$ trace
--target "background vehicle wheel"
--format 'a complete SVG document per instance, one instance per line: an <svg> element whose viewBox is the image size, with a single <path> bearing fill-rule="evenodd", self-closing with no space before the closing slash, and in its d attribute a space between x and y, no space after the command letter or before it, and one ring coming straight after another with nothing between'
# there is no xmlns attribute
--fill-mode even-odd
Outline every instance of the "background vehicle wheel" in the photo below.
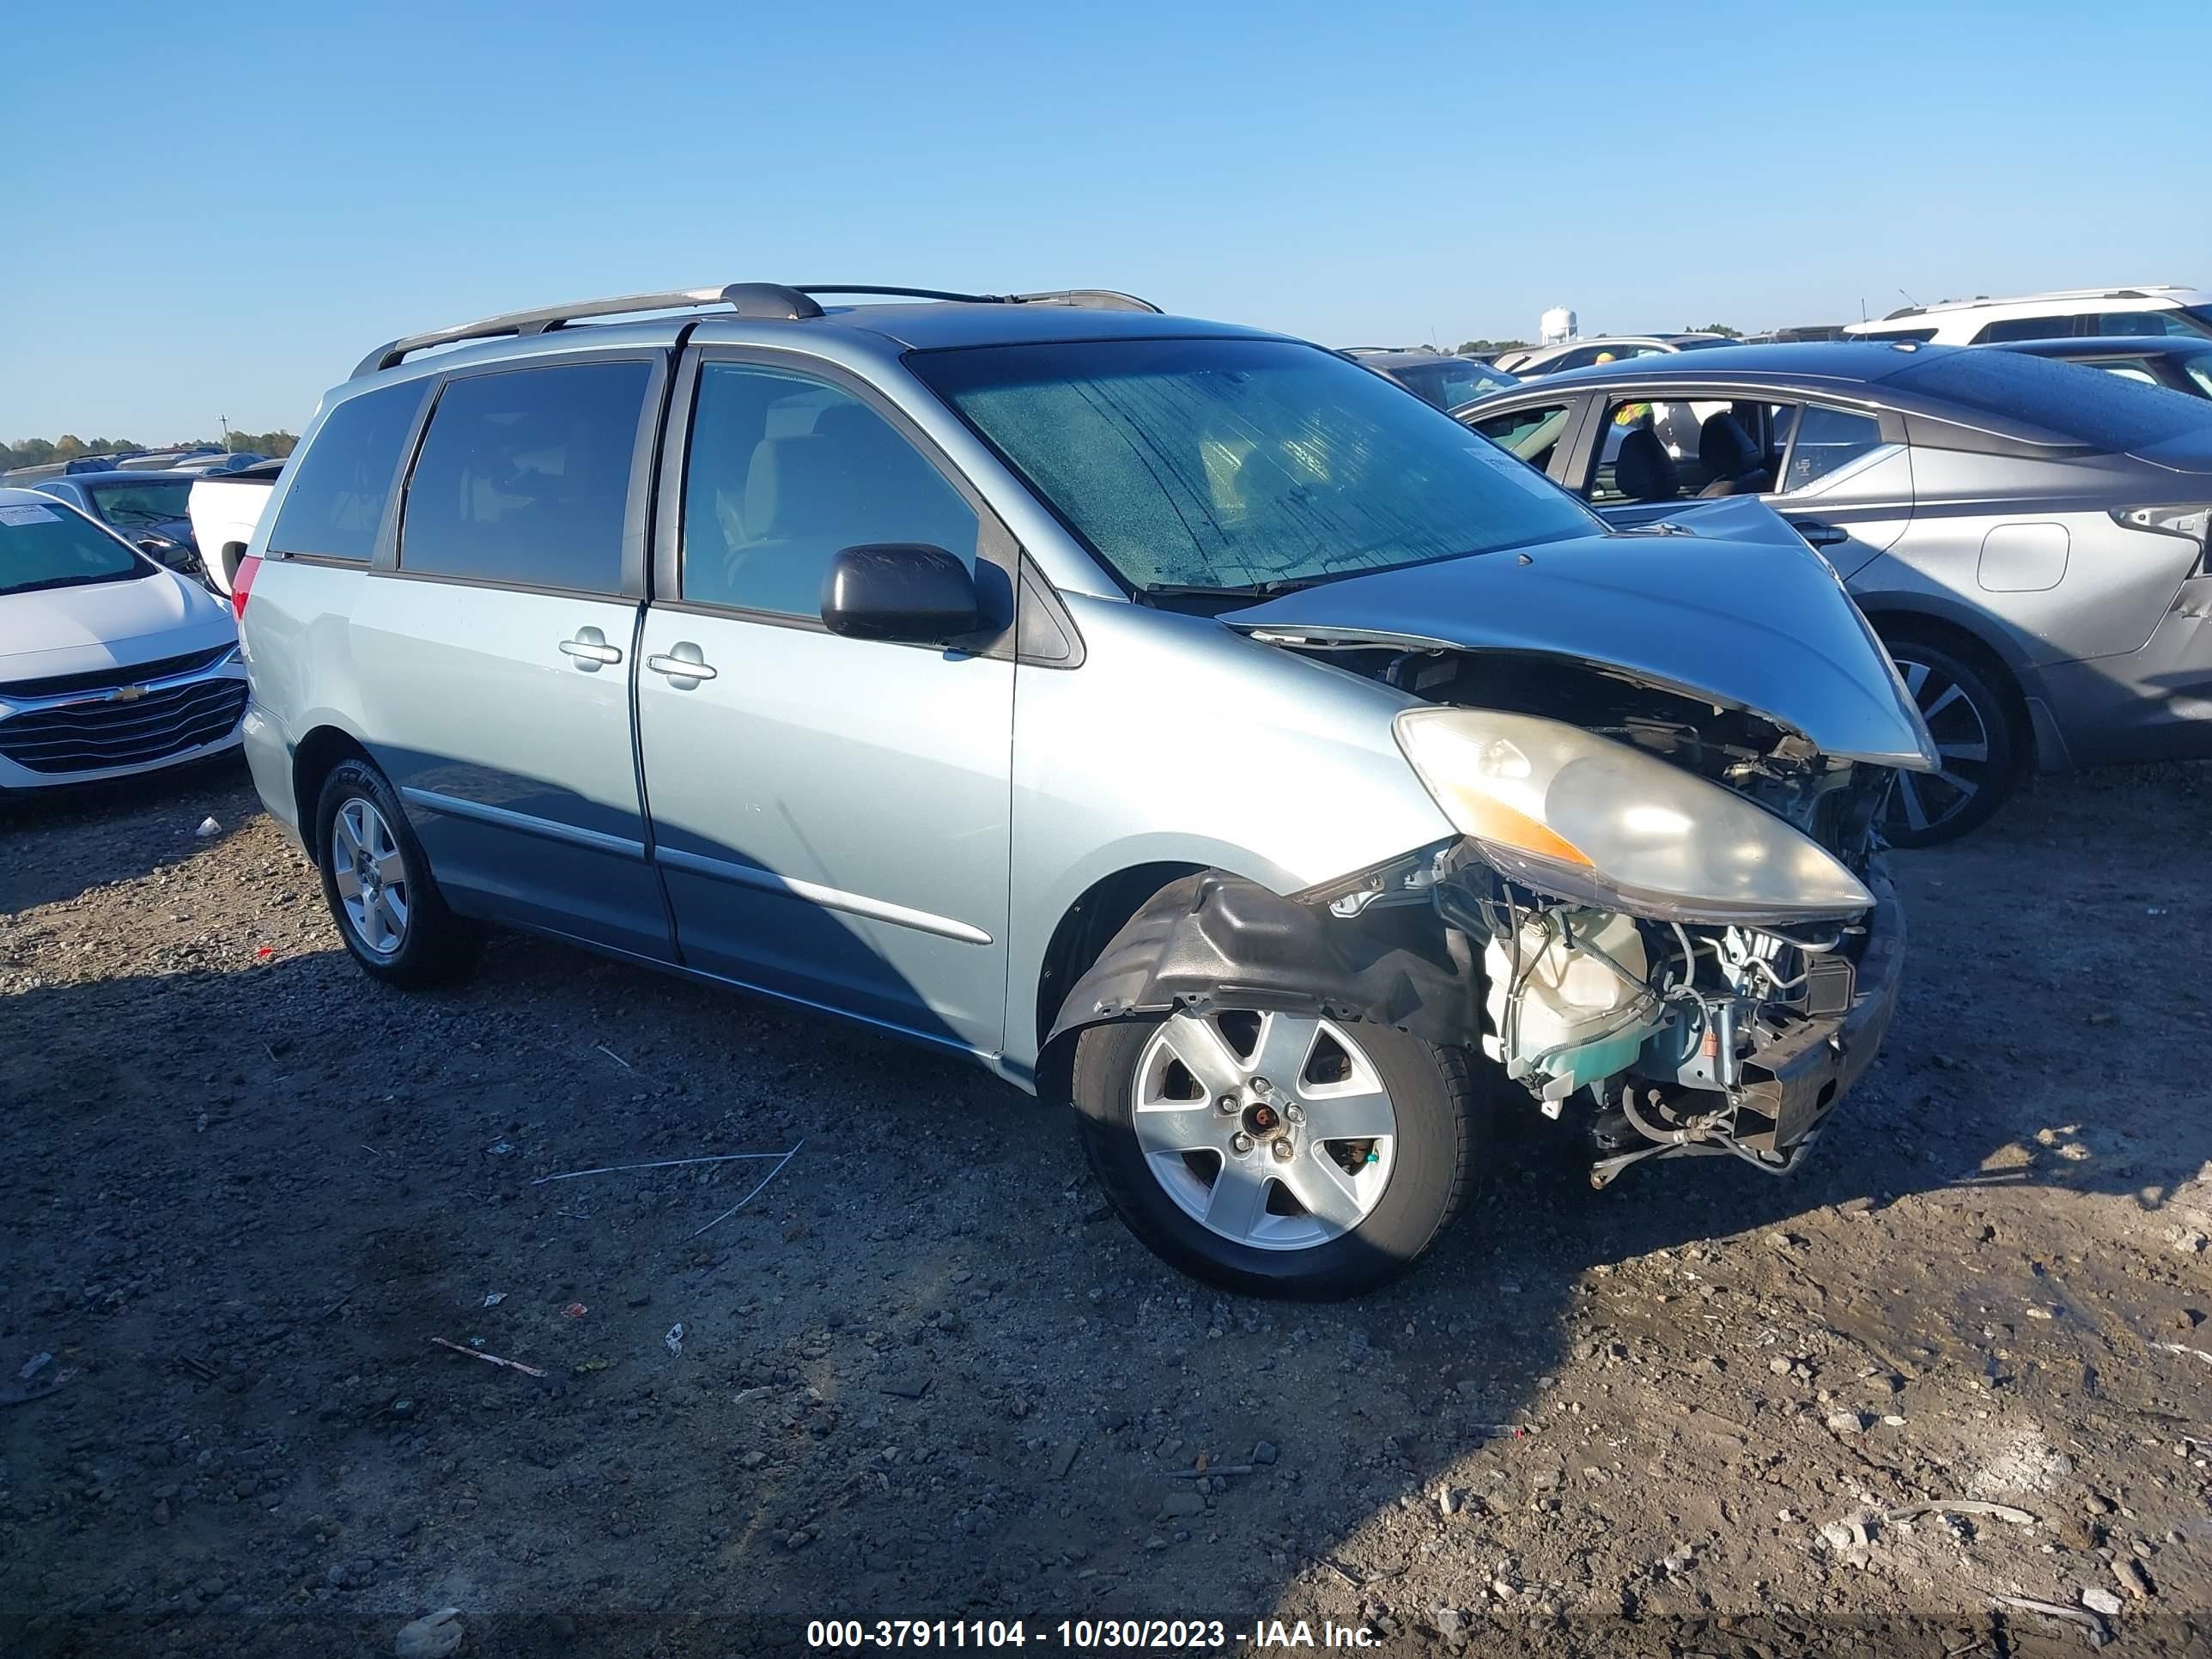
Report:
<svg viewBox="0 0 2212 1659"><path fill-rule="evenodd" d="M1073 1062L1073 1092L1085 1150L1109 1202L1139 1239L1164 1260L1190 1274L1240 1292L1322 1298L1350 1295L1384 1283L1412 1267L1455 1215L1468 1185L1482 1126L1466 1056L1383 1026L1281 1013L1229 1012L1097 1025L1081 1033Z"/></svg>
<svg viewBox="0 0 2212 1659"><path fill-rule="evenodd" d="M2025 746L2014 710L1982 669L1940 647L1906 637L1889 643L1889 649L1937 744L1943 769L1936 775L1899 772L1880 827L1892 845L1910 848L1933 845L1965 835L1988 820L2016 787Z"/></svg>
<svg viewBox="0 0 2212 1659"><path fill-rule="evenodd" d="M333 769L320 789L315 820L317 858L325 897L343 939L358 963L372 976L407 989L456 982L474 968L483 939L482 925L457 916L445 905L391 785L374 768L360 761L345 761Z"/></svg>

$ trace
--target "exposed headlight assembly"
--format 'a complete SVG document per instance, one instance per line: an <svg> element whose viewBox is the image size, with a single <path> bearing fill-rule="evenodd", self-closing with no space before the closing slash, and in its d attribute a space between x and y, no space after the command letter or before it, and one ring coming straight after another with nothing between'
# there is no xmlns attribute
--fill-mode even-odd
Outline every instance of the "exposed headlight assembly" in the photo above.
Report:
<svg viewBox="0 0 2212 1659"><path fill-rule="evenodd" d="M1503 875L1537 890L1610 910L1666 921L1774 925L1846 917L1873 908L1873 895L1842 863L1794 827L1741 796L1631 747L1567 724L1527 715L1472 708L1421 708L1402 711L1394 721L1397 741L1427 789L1453 823Z"/></svg>

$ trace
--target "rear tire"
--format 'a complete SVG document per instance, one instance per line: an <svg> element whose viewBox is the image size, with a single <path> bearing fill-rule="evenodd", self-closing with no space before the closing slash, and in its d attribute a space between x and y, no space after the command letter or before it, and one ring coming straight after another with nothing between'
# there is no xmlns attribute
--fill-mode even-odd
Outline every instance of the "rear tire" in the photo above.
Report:
<svg viewBox="0 0 2212 1659"><path fill-rule="evenodd" d="M1989 670L1943 647L1910 636L1886 642L1938 746L1944 769L1935 775L1899 772L1881 818L1881 834L1893 846L1911 848L1936 845L1965 836L1985 823L2008 799L2019 783L2027 750L2026 736L2012 702L1992 681Z"/></svg>
<svg viewBox="0 0 2212 1659"><path fill-rule="evenodd" d="M1114 1210L1146 1247L1177 1269L1224 1289L1254 1295L1329 1300L1369 1291L1410 1271L1455 1216L1488 1139L1482 1103L1463 1051L1438 1047L1385 1025L1274 1016L1303 1060L1268 1060L1264 1014L1218 1012L1201 1020L1185 1014L1091 1026L1079 1037L1071 1079L1080 1135L1092 1170ZM1227 1053L1202 1042L1203 1030L1227 1034ZM1232 1143L1247 1129L1262 1137L1242 1152ZM1258 1033L1246 1049L1233 1022ZM1235 1112L1220 1109L1224 1094L1238 1102ZM1266 1066L1295 1076L1261 1077Z"/></svg>
<svg viewBox="0 0 2212 1659"><path fill-rule="evenodd" d="M332 769L319 790L314 821L318 864L324 895L341 938L362 969L381 981L411 991L457 983L473 971L485 934L482 924L454 915L442 897L395 792L379 770L364 762L348 759Z"/></svg>

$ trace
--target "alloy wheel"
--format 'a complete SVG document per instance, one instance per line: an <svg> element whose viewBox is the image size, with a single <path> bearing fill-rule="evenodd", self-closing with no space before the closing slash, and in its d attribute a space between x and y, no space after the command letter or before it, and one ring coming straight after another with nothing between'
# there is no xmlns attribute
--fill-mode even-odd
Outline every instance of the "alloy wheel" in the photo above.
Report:
<svg viewBox="0 0 2212 1659"><path fill-rule="evenodd" d="M379 958L396 956L405 942L410 914L408 872L395 834L375 803L361 796L348 796L333 816L331 856L337 890L350 930L362 947Z"/></svg>
<svg viewBox="0 0 2212 1659"><path fill-rule="evenodd" d="M1162 1023L1140 1054L1133 1085L1133 1126L1147 1170L1177 1206L1211 1231L1241 1246L1274 1250L1315 1249L1357 1229L1376 1208L1389 1182L1398 1138L1396 1115L1376 1066L1345 1028L1328 1019L1274 1012L1225 1012L1204 1016L1179 1013Z"/></svg>
<svg viewBox="0 0 2212 1659"><path fill-rule="evenodd" d="M1899 771L1884 815L1884 830L1923 835L1961 815L1991 782L1992 737L1984 712L1956 679L1941 668L1913 659L1908 646L1895 652L1896 665L1936 742L1942 769L1934 774Z"/></svg>

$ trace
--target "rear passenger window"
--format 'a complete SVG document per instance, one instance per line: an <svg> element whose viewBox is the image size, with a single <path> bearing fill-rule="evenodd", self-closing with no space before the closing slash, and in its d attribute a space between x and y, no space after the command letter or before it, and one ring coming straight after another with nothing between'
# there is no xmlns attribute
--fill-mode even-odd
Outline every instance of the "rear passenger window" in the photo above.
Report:
<svg viewBox="0 0 2212 1659"><path fill-rule="evenodd" d="M1882 441L1878 420L1867 415L1808 404L1804 409L1794 447L1790 450L1781 488L1784 492L1802 489L1878 447Z"/></svg>
<svg viewBox="0 0 2212 1659"><path fill-rule="evenodd" d="M836 386L786 371L710 362L702 368L688 454L683 532L683 599L793 617L819 617L822 586L831 558L845 547L878 543L922 544L948 550L973 568L981 530L978 514L940 471L880 414Z"/></svg>
<svg viewBox="0 0 2212 1659"><path fill-rule="evenodd" d="M1562 403L1516 410L1471 422L1474 430L1512 454L1540 470L1547 469L1567 424L1571 404Z"/></svg>
<svg viewBox="0 0 2212 1659"><path fill-rule="evenodd" d="M407 489L398 556L402 570L516 586L592 592L618 592L622 586L624 520L649 365L642 362L594 362L498 372L452 380L439 398Z"/></svg>
<svg viewBox="0 0 2212 1659"><path fill-rule="evenodd" d="M353 398L331 410L307 450L299 459L268 543L270 551L366 563L373 554L377 531L400 464L401 451L427 392L428 382L417 380L392 386Z"/></svg>

